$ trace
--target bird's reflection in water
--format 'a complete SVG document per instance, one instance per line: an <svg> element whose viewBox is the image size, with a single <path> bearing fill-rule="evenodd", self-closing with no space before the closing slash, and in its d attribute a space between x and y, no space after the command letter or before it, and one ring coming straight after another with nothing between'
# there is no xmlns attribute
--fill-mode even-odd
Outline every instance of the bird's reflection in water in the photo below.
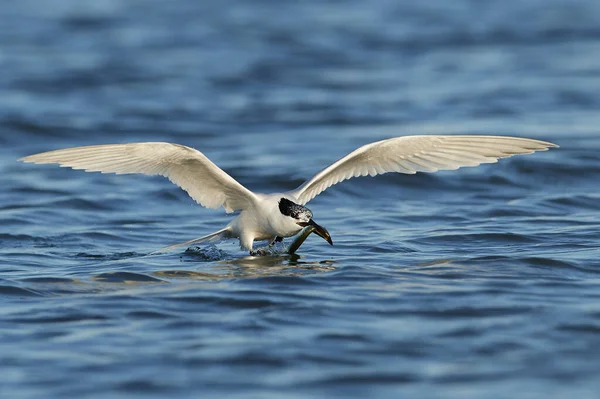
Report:
<svg viewBox="0 0 600 399"><path fill-rule="evenodd" d="M217 249L219 258L215 259L215 248L191 248L186 251L180 260L187 263L201 263L203 271L178 269L157 271L151 274L159 278L172 279L176 278L202 280L217 280L237 278L250 278L284 276L304 276L337 270L334 260L311 261L303 260L302 256L295 254L288 254L284 251L277 252L275 249L271 254L264 256L258 256L234 257L226 252Z"/></svg>

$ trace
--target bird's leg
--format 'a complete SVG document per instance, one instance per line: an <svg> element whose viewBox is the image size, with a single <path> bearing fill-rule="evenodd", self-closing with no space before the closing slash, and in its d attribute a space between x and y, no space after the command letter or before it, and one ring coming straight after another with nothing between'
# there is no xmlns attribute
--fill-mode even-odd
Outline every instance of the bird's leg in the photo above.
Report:
<svg viewBox="0 0 600 399"><path fill-rule="evenodd" d="M269 247L271 247L275 245L275 244L283 241L283 237L277 236L269 243Z"/></svg>
<svg viewBox="0 0 600 399"><path fill-rule="evenodd" d="M263 248L259 248L255 250L251 249L250 251L250 255L253 256L264 256L271 255L271 254L268 249L272 248L275 244L283 241L283 237L277 236L272 239L268 245L268 247Z"/></svg>

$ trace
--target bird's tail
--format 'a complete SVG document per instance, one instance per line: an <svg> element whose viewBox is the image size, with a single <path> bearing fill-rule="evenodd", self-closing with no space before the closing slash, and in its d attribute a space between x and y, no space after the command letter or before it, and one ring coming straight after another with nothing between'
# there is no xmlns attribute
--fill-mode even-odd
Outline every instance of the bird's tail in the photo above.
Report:
<svg viewBox="0 0 600 399"><path fill-rule="evenodd" d="M157 253L166 252L179 247L207 242L213 242L225 239L233 238L231 229L228 225L227 227L205 236L188 241L181 243L169 246L158 250L151 253L151 255Z"/></svg>

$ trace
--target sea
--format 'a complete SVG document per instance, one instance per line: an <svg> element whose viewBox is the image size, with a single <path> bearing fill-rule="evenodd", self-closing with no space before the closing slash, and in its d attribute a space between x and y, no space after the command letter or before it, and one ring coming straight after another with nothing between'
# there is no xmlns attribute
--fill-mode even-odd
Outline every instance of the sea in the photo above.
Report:
<svg viewBox="0 0 600 399"><path fill-rule="evenodd" d="M138 0L5 0L0 13L0 398L292 398L599 398L600 389L600 2L591 0L412 1ZM249 189L265 193L290 190L347 153L376 140L415 134L477 134L518 136L553 142L561 148L454 171L356 178L332 187L308 203L316 221L330 231L334 246L311 234L293 256L284 251L293 239L287 239L266 256L252 257L233 240L153 254L157 249L208 234L223 227L235 216L199 206L182 190L160 176L100 174L19 162L20 157L40 152L84 145L151 141L172 142L196 148Z"/></svg>

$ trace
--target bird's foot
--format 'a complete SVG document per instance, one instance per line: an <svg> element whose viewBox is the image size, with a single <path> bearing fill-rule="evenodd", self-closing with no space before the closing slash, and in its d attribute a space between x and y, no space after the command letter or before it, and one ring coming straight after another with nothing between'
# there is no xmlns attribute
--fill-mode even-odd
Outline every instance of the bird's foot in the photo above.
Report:
<svg viewBox="0 0 600 399"><path fill-rule="evenodd" d="M269 255L269 252L263 248L260 248L256 250L251 250L250 253L251 256L265 256Z"/></svg>

